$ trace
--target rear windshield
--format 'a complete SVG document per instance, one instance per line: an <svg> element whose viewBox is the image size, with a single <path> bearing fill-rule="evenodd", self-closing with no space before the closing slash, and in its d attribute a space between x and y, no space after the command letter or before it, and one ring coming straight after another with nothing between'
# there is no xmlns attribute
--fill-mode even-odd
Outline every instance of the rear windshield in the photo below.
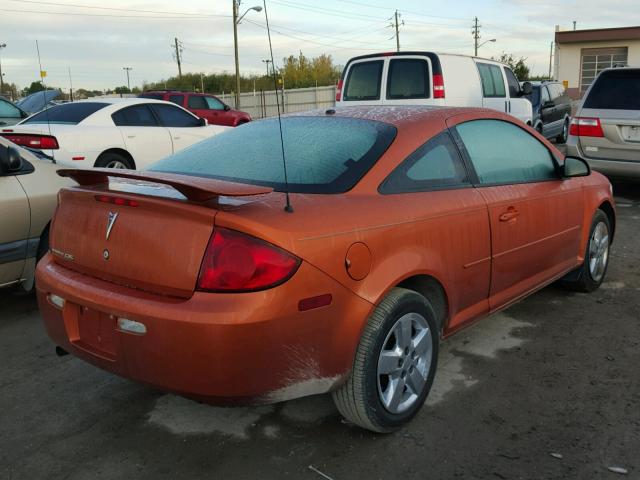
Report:
<svg viewBox="0 0 640 480"><path fill-rule="evenodd" d="M596 80L584 103L584 108L601 109L640 110L640 70L610 70L602 73Z"/></svg>
<svg viewBox="0 0 640 480"><path fill-rule="evenodd" d="M138 96L141 98L147 98L151 99L162 100L164 99L164 95L159 93L143 93Z"/></svg>
<svg viewBox="0 0 640 480"><path fill-rule="evenodd" d="M381 59L376 61L360 62L352 65L349 71L344 93L343 100L348 101L355 101L376 100L380 98L380 89L383 64Z"/></svg>
<svg viewBox="0 0 640 480"><path fill-rule="evenodd" d="M335 117L284 117L282 121L283 137L289 187L289 192L310 193L340 193L351 189L374 164L395 138L396 130L392 125L380 122L359 119ZM224 132L153 164L149 170L185 174L272 187L277 191L285 191L283 160L277 119L268 119L253 122Z"/></svg>
<svg viewBox="0 0 640 480"><path fill-rule="evenodd" d="M89 102L80 102L76 103L72 103L55 106L42 111L28 118L22 123L40 123L63 124L74 125L79 123L92 114L108 105L107 103Z"/></svg>

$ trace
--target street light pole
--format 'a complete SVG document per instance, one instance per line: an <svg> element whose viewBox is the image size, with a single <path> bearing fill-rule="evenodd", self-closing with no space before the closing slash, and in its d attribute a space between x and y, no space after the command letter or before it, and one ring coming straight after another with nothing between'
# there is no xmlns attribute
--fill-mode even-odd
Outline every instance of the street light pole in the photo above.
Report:
<svg viewBox="0 0 640 480"><path fill-rule="evenodd" d="M270 59L266 59L261 61L266 64L267 77L269 77L269 63L271 63L271 61Z"/></svg>
<svg viewBox="0 0 640 480"><path fill-rule="evenodd" d="M1 66L1 59L0 61L0 94L1 96L4 91L4 83L2 71ZM2 43L4 44L0 44L0 51L1 53L1 49L6 48L6 44Z"/></svg>
<svg viewBox="0 0 640 480"><path fill-rule="evenodd" d="M131 92L130 83L130 79L129 72L134 68L130 67L123 67L123 71L124 69L126 71L127 79L127 85L129 92Z"/></svg>
<svg viewBox="0 0 640 480"><path fill-rule="evenodd" d="M252 10L259 12L262 10L262 6L255 6L248 9L240 16L238 11L241 0L232 0L233 4L233 24L234 42L235 64L235 82L236 86L235 90L235 107L237 110L240 106L240 80L239 65L238 42L237 27L248 12Z"/></svg>
<svg viewBox="0 0 640 480"><path fill-rule="evenodd" d="M477 50L481 47L487 43L491 42L493 43L497 42L496 41L495 37L494 39L486 40L488 41L483 42L476 46L476 51L475 56L477 56Z"/></svg>

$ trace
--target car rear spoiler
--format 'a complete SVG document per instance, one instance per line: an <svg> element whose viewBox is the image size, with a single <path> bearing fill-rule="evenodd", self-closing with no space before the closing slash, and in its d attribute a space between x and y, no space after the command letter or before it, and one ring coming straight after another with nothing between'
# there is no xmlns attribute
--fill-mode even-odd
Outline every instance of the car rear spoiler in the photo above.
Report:
<svg viewBox="0 0 640 480"><path fill-rule="evenodd" d="M109 183L109 177L122 178L169 185L184 195L187 199L197 202L204 202L220 196L228 196L237 197L267 194L274 190L270 187L230 182L221 180L171 173L145 171L143 172L131 170L106 168L94 168L90 169L61 169L57 171L59 176L72 178L81 185L86 186Z"/></svg>

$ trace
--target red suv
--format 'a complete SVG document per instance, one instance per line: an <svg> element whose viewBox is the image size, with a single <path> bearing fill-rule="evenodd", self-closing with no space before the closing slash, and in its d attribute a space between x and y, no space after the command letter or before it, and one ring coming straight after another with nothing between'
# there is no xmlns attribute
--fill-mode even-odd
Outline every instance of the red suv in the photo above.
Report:
<svg viewBox="0 0 640 480"><path fill-rule="evenodd" d="M196 115L207 120L210 125L237 126L252 120L248 113L233 109L224 103L214 95L180 91L172 91L160 90L158 91L146 91L139 95L139 97L169 101L187 109Z"/></svg>

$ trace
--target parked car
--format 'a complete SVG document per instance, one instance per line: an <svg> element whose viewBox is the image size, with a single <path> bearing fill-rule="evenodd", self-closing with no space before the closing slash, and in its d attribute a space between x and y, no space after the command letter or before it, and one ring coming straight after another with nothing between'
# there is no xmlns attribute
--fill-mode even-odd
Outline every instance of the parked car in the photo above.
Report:
<svg viewBox="0 0 640 480"><path fill-rule="evenodd" d="M565 157L542 137L511 116L490 110L416 107L349 107L282 117L284 158L277 119L261 120L230 130L153 165L145 172L70 169L59 174L77 179L82 186L62 190L51 236L51 251L37 267L38 300L47 331L57 346L105 370L190 397L216 403L269 403L330 391L340 412L351 422L373 431L392 431L410 420L422 406L435 376L439 340L559 279L582 291L593 291L603 282L616 222L610 183L579 158Z"/></svg>
<svg viewBox="0 0 640 480"><path fill-rule="evenodd" d="M30 117L14 127L0 130L1 135L17 144L39 149L60 164L73 167L98 167L136 169L143 168L160 159L223 131L225 127L208 125L202 120L186 110L171 103L149 99L123 98L85 100L50 107Z"/></svg>
<svg viewBox="0 0 640 480"><path fill-rule="evenodd" d="M553 139L558 143L565 143L567 139L571 115L571 99L568 95L562 83L553 81L532 82L532 93L527 96L531 101L533 109L533 127L544 136L549 139Z"/></svg>
<svg viewBox="0 0 640 480"><path fill-rule="evenodd" d="M532 103L525 97L532 91L528 81L522 87L510 67L495 61L476 57L428 52L391 52L354 57L347 62L337 88L336 99L337 106L356 105L422 105L484 107L511 114L526 124L532 125Z"/></svg>
<svg viewBox="0 0 640 480"><path fill-rule="evenodd" d="M45 108L45 107L54 106L56 99L62 96L62 91L55 89L51 89L33 93L23 98L16 103L18 107L29 114L33 114L39 112Z"/></svg>
<svg viewBox="0 0 640 480"><path fill-rule="evenodd" d="M234 127L252 121L251 117L248 113L233 109L214 95L182 91L146 91L138 96L142 98L150 98L172 102L188 110L199 117L207 120L209 124L216 125L230 126Z"/></svg>
<svg viewBox="0 0 640 480"><path fill-rule="evenodd" d="M4 138L0 138L0 216L2 228L0 228L0 288L18 284L25 290L30 290L33 285L36 261L44 255L48 248L49 223L57 204L57 194L60 188L76 184L72 180L58 176L55 171L60 168L49 161L39 158L33 153L14 145Z"/></svg>
<svg viewBox="0 0 640 480"><path fill-rule="evenodd" d="M567 148L569 154L578 155L586 159L591 167L611 176L640 178L640 68L624 67L603 70L596 78L586 92L571 123Z"/></svg>
<svg viewBox="0 0 640 480"><path fill-rule="evenodd" d="M0 126L11 125L15 124L21 121L29 116L29 115L14 104L8 100L0 97Z"/></svg>

